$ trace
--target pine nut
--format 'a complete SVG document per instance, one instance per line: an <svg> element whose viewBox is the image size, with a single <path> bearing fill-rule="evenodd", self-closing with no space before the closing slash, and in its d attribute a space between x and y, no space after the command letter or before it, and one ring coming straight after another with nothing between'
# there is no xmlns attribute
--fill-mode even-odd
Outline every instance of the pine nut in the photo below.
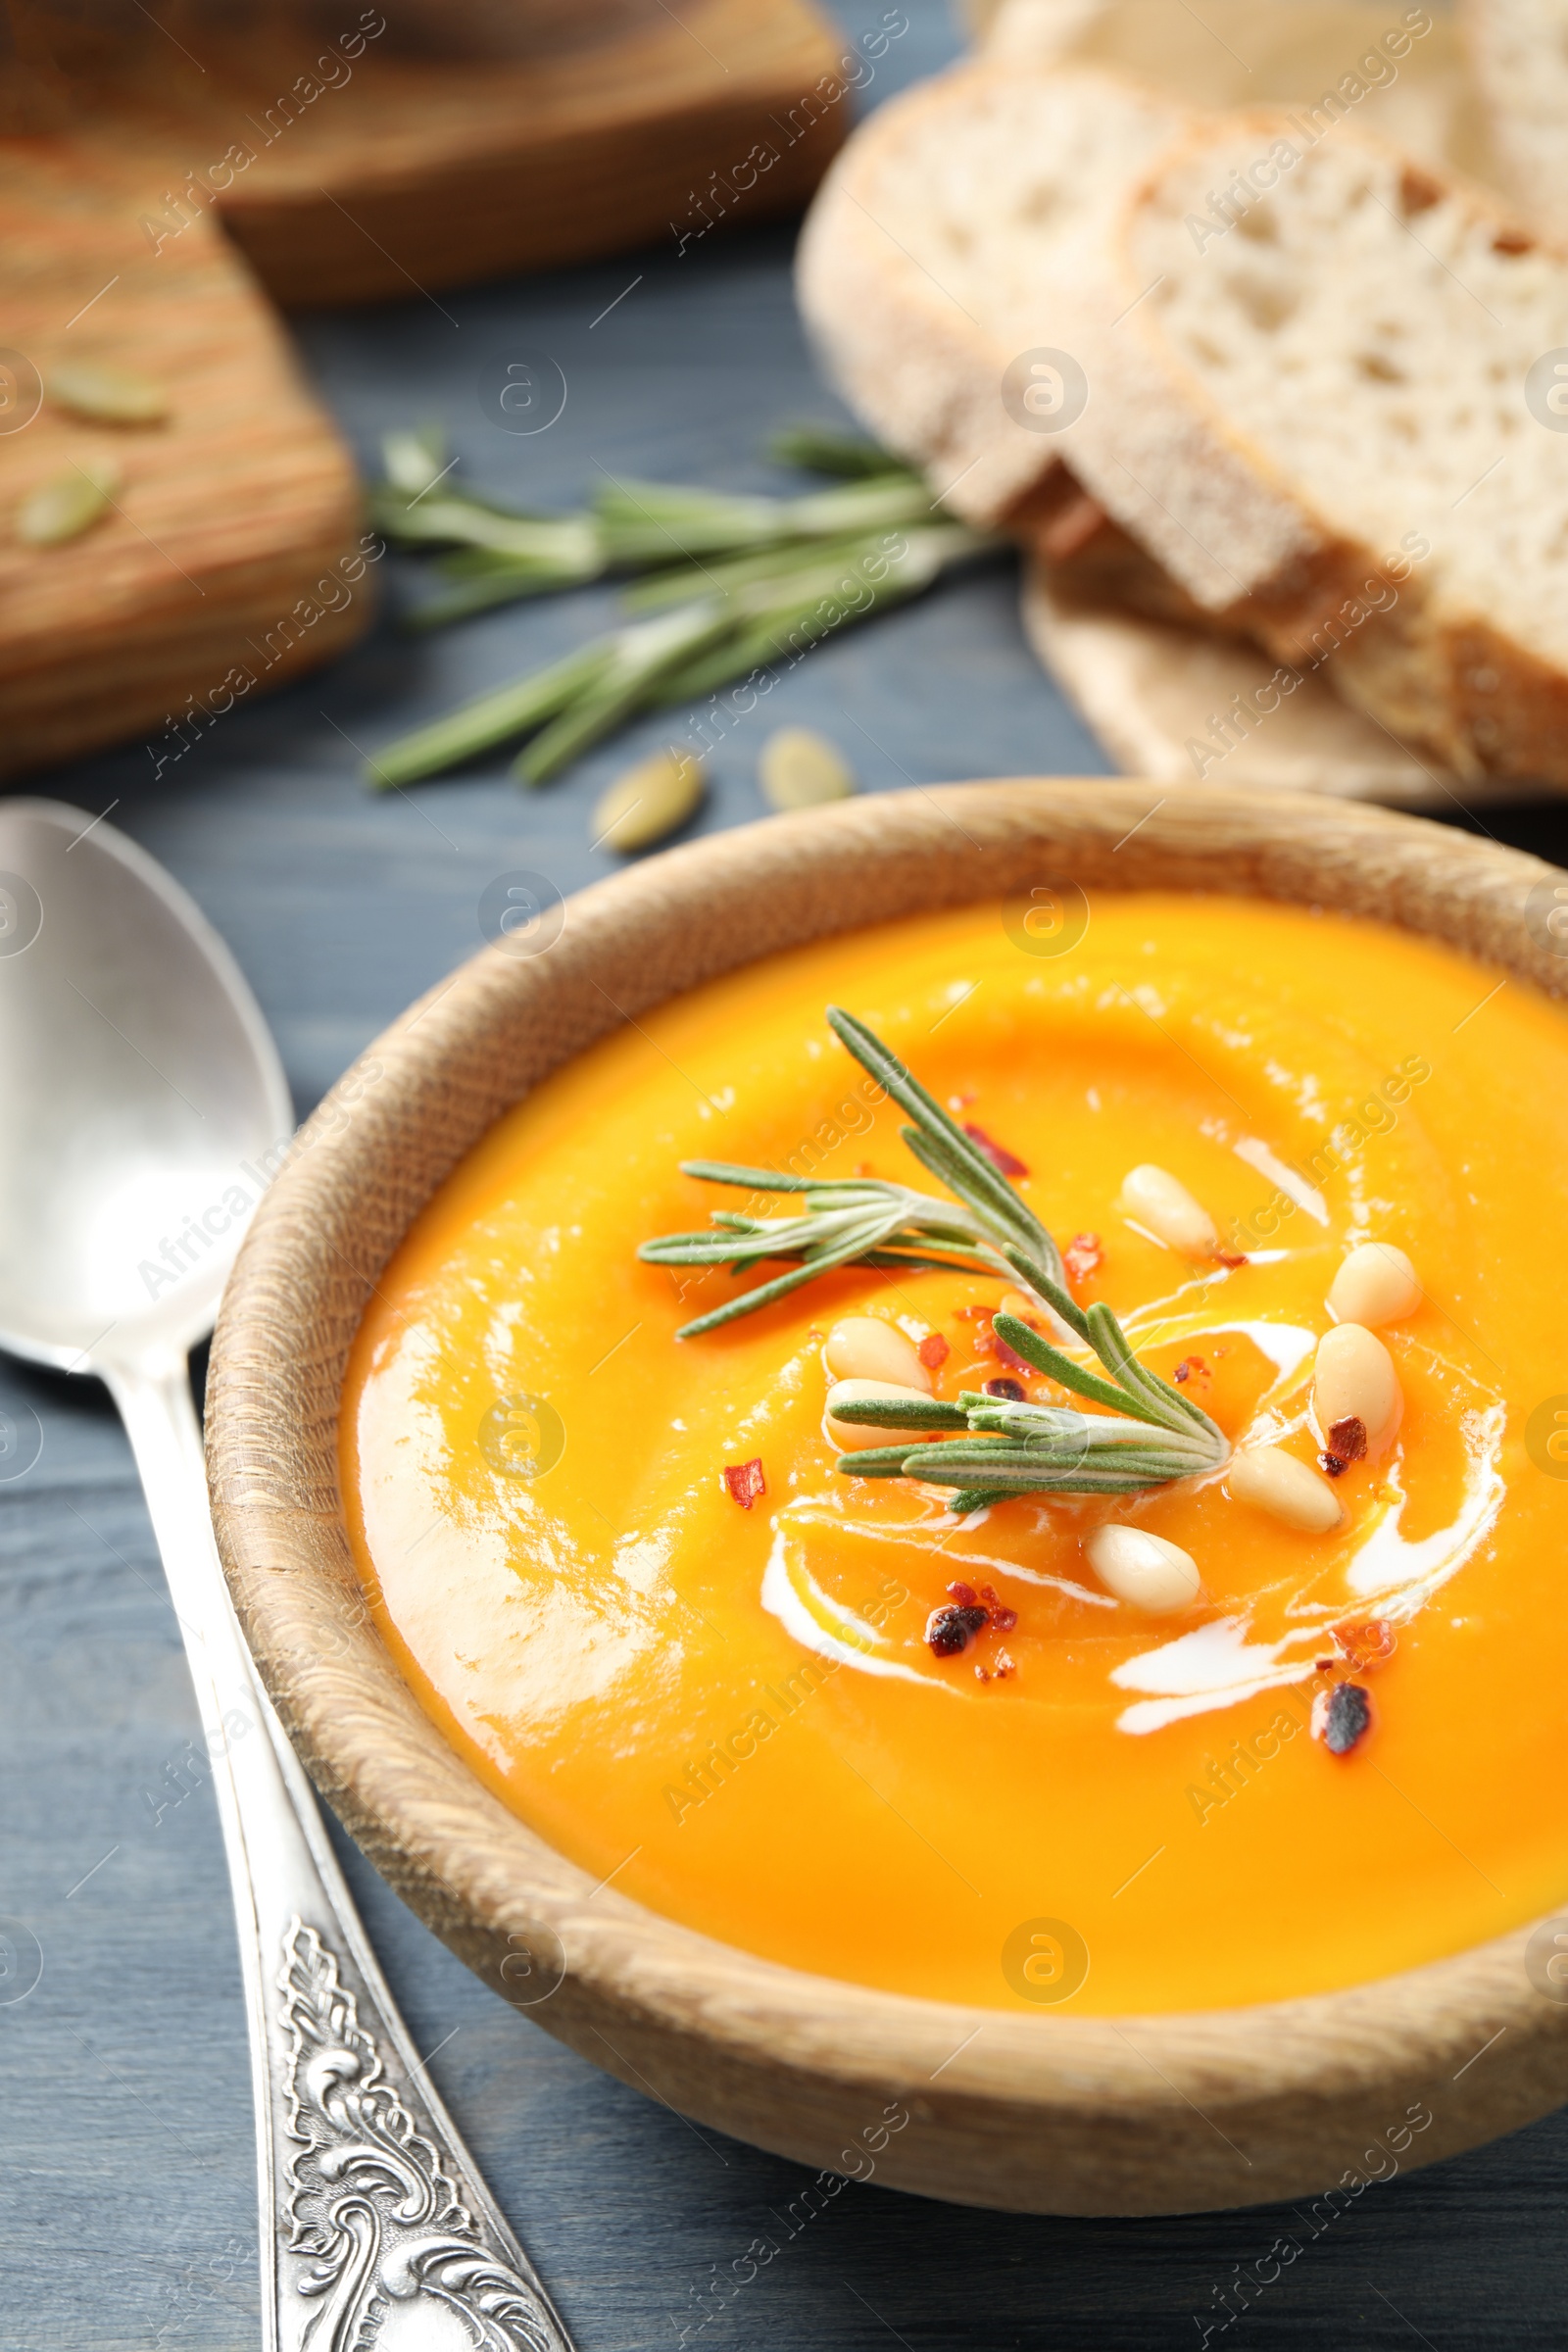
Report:
<svg viewBox="0 0 1568 2352"><path fill-rule="evenodd" d="M1195 1560L1176 1544L1147 1530L1112 1521L1101 1526L1086 1540L1085 1551L1100 1581L1118 1598L1150 1614L1169 1614L1191 1607L1200 1594L1201 1583Z"/></svg>
<svg viewBox="0 0 1568 2352"><path fill-rule="evenodd" d="M73 466L37 486L22 502L15 516L15 537L24 544L36 547L58 546L83 533L105 514L121 481L120 468L108 460Z"/></svg>
<svg viewBox="0 0 1568 2352"><path fill-rule="evenodd" d="M1227 1491L1236 1500L1256 1505L1289 1527L1321 1535L1342 1526L1347 1515L1329 1481L1309 1465L1275 1446L1258 1446L1233 1456L1226 1478Z"/></svg>
<svg viewBox="0 0 1568 2352"><path fill-rule="evenodd" d="M1393 1360L1383 1343L1371 1332L1357 1323L1342 1322L1320 1339L1315 1357L1312 1407L1313 1425L1321 1443L1328 1445L1331 1431L1347 1421L1358 1422L1364 1432L1366 1456L1373 1459L1391 1444L1402 1418L1402 1394Z"/></svg>
<svg viewBox="0 0 1568 2352"><path fill-rule="evenodd" d="M592 815L593 841L626 855L651 847L684 824L700 807L707 787L703 764L692 753L669 750L639 762L612 783L601 797Z"/></svg>
<svg viewBox="0 0 1568 2352"><path fill-rule="evenodd" d="M169 414L170 398L164 387L137 372L105 362L75 361L58 364L47 373L47 389L52 402L75 415L98 421L125 424L158 423Z"/></svg>
<svg viewBox="0 0 1568 2352"><path fill-rule="evenodd" d="M823 1348L824 1365L834 1381L858 1380L886 1383L931 1395L934 1386L916 1348L895 1325L868 1315L843 1318L832 1330Z"/></svg>
<svg viewBox="0 0 1568 2352"><path fill-rule="evenodd" d="M856 777L838 748L823 736L807 728L787 727L776 730L764 742L759 756L759 778L762 795L774 810L785 811L821 806L856 793Z"/></svg>
<svg viewBox="0 0 1568 2352"><path fill-rule="evenodd" d="M901 1438L929 1441L933 1434L928 1430L888 1428L841 1422L834 1418L835 1406L877 1400L925 1402L928 1393L906 1384L862 1378L838 1380L828 1393L823 1428L825 1436L844 1452L897 1444Z"/></svg>
<svg viewBox="0 0 1568 2352"><path fill-rule="evenodd" d="M1124 1212L1175 1251L1196 1258L1212 1255L1218 1247L1218 1233L1211 1216L1187 1189L1170 1172L1148 1162L1133 1168L1122 1183L1121 1203Z"/></svg>
<svg viewBox="0 0 1568 2352"><path fill-rule="evenodd" d="M1388 1243L1367 1243L1353 1248L1337 1270L1326 1301L1337 1321L1373 1328L1402 1319L1414 1312L1424 1296L1409 1256L1401 1250Z"/></svg>

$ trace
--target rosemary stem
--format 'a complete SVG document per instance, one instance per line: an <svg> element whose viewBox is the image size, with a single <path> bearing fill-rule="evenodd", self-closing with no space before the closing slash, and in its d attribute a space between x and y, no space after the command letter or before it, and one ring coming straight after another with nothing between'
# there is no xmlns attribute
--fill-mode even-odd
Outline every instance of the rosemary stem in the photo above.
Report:
<svg viewBox="0 0 1568 2352"><path fill-rule="evenodd" d="M398 787L449 769L542 723L584 687L605 664L606 647L603 639L573 652L530 676L476 698L448 715L388 745L366 761L365 780L378 788Z"/></svg>
<svg viewBox="0 0 1568 2352"><path fill-rule="evenodd" d="M715 598L622 631L609 641L605 658L574 698L514 760L514 771L525 784L541 785L646 702L663 674L696 656L733 625L725 601Z"/></svg>

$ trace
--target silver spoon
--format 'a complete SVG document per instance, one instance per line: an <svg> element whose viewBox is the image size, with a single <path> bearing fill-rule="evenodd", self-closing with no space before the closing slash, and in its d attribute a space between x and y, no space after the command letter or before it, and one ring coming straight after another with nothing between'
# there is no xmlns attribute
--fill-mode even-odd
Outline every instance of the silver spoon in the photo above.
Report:
<svg viewBox="0 0 1568 2352"><path fill-rule="evenodd" d="M288 1147L293 1115L279 1060L256 1003L225 946L171 876L123 835L63 804L19 798L0 807L0 1348L60 1370L98 1374L115 1397L134 1452L181 1630L213 1769L238 1924L256 2089L265 2352L477 2345L485 2352L570 2352L570 2339L429 2082L377 1966L329 1845L308 1781L257 1681L215 1550L187 1350L208 1333L247 1218Z"/></svg>

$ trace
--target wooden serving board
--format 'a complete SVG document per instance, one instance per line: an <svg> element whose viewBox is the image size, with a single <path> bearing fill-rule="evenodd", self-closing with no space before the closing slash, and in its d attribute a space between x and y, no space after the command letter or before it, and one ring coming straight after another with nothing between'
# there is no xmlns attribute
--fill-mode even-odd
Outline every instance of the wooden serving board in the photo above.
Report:
<svg viewBox="0 0 1568 2352"><path fill-rule="evenodd" d="M217 0L173 0L156 16L122 0L94 0L69 17L34 0L0 0L0 344L18 356L8 374L0 357L0 776L12 776L152 729L154 766L178 757L226 708L339 650L368 620L373 583L361 559L357 491L349 456L299 376L252 271L282 302L308 305L393 298L669 236L677 250L731 217L760 220L800 205L847 131L856 57L803 0L406 0L393 23L375 6L345 5L340 30L306 7L265 7L242 31ZM81 424L50 406L24 416L37 375L69 358L115 362L165 382L174 398L169 422L143 431ZM117 512L74 542L42 552L18 544L11 517L33 486L111 451L125 472ZM448 53L461 24L468 53Z"/></svg>
<svg viewBox="0 0 1568 2352"><path fill-rule="evenodd" d="M1023 630L1034 652L1121 770L1177 790L1196 786L1310 792L1450 816L1477 807L1557 797L1554 788L1499 777L1464 779L1432 765L1336 694L1323 676L1308 674L1287 698L1267 692L1281 665L1249 640L1148 616L1086 595L1039 558L1025 564L1022 597Z"/></svg>
<svg viewBox="0 0 1568 2352"><path fill-rule="evenodd" d="M318 662L353 638L368 620L375 574L363 563L361 503L352 460L327 416L301 380L284 334L247 268L208 217L155 254L140 225L147 184L103 148L70 136L0 142L0 343L11 347L0 379L7 405L0 407L0 775L13 776L145 732L155 767L174 760L235 702ZM67 360L112 362L167 386L172 404L166 422L133 428L86 422L34 396L36 378ZM77 538L50 549L21 545L13 533L15 509L34 486L107 455L123 470L115 508Z"/></svg>
<svg viewBox="0 0 1568 2352"><path fill-rule="evenodd" d="M491 6L380 8L345 0L338 33L275 9L246 35L227 29L217 12L164 13L179 41L148 35L71 82L81 134L146 168L153 231L213 210L279 302L308 306L391 298L678 238L729 218L758 221L800 207L847 133L852 101L840 66L861 56L805 0L491 0ZM35 72L39 106L65 75L46 56ZM447 53L467 19L469 55Z"/></svg>

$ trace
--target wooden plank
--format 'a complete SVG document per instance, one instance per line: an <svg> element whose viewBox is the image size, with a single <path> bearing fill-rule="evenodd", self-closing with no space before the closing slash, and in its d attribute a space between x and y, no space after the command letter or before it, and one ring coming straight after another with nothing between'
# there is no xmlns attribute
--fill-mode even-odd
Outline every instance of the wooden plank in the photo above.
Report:
<svg viewBox="0 0 1568 2352"><path fill-rule="evenodd" d="M375 575L365 566L356 473L341 438L303 381L282 332L246 268L209 218L194 220L178 240L155 252L140 226L149 185L100 148L60 136L0 142L0 316L12 353L0 442L0 775L13 775L142 731L160 730L166 760L231 703L314 665L347 644L368 620ZM114 511L75 540L42 551L20 543L10 517L36 485L108 455L122 470ZM109 361L167 386L172 412L163 423L135 428L85 421L47 398L52 368L76 360ZM165 721L184 715L186 733L168 734Z"/></svg>
<svg viewBox="0 0 1568 2352"><path fill-rule="evenodd" d="M564 24L560 7L506 13L515 30L486 54L451 54L456 17L387 20L377 8L344 9L344 31L332 37L274 17L247 36L182 24L190 51L144 39L97 79L81 134L146 163L157 184L152 235L214 209L272 293L291 307L382 299L632 248L737 211L756 221L800 208L849 128L847 46L807 0L684 0L678 15L653 0L599 0Z"/></svg>

